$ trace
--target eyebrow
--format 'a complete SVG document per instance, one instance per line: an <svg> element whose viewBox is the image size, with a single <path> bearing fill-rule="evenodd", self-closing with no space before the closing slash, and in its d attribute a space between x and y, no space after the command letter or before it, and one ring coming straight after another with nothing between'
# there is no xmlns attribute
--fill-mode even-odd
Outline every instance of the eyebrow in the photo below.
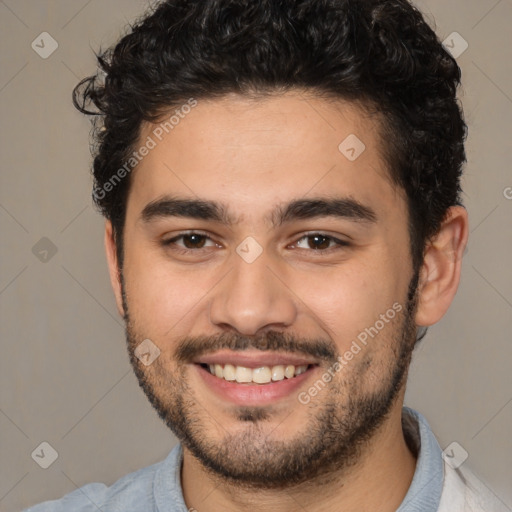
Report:
<svg viewBox="0 0 512 512"><path fill-rule="evenodd" d="M276 206L266 219L274 229L286 223L301 219L312 219L320 217L331 217L340 218L356 222L371 223L377 223L377 215L373 209L352 198L346 197L341 198L323 197L294 200L286 204ZM224 204L209 200L181 198L168 196L163 197L147 204L141 212L141 218L146 224L160 218L179 217L217 222L230 226L237 224L239 220L229 213L227 208Z"/></svg>

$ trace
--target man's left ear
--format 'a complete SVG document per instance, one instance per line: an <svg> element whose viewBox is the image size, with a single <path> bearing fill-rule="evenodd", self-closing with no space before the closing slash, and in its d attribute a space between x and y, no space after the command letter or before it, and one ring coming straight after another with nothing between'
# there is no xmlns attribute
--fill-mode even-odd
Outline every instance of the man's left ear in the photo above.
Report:
<svg viewBox="0 0 512 512"><path fill-rule="evenodd" d="M415 321L417 326L429 326L434 324L442 318L448 309L456 293L459 283L463 256L467 243L469 230L468 225L468 217L466 209L461 206L454 206L449 209L438 233L426 246L423 263L421 268L418 288L419 300Z"/></svg>

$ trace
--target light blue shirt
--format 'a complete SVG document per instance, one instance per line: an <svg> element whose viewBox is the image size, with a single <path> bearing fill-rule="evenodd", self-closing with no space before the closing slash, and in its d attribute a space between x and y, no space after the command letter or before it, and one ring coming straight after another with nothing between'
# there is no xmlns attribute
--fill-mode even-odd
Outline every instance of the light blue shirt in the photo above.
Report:
<svg viewBox="0 0 512 512"><path fill-rule="evenodd" d="M404 429L410 440L417 445L418 451L418 456L414 476L408 491L397 512L410 512L437 511L439 507L443 486L444 470L444 466L441 449L425 418L419 413L404 406L403 412L403 416L409 415L411 418L416 420L419 432L415 433Z"/></svg>
<svg viewBox="0 0 512 512"><path fill-rule="evenodd" d="M183 498L180 479L182 456L181 445L174 447L165 460L122 477L116 483L109 487L99 483L88 484L55 501L48 501L27 509L23 512L96 512L100 511L105 512L189 512ZM405 422L413 425L411 432L406 426L406 432L411 442L417 445L419 454L412 483L404 499L397 512L433 512L438 510L443 486L443 462L441 449L425 418L411 409L404 407L403 414L414 421Z"/></svg>

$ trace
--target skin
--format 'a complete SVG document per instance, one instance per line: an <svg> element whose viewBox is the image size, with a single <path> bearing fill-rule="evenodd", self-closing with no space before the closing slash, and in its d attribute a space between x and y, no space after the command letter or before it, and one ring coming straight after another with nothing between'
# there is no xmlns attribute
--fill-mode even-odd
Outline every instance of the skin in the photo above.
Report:
<svg viewBox="0 0 512 512"><path fill-rule="evenodd" d="M238 446L248 461L261 456L261 448L280 446L307 439L311 431L306 429L330 403L336 405L336 416L349 421L345 408L351 400L379 394L389 383L391 368L396 368L400 339L407 351L403 359L408 365L414 342L414 332L406 331L404 314L398 315L307 406L298 402L296 393L264 409L262 421L241 421L238 408L220 398L204 385L193 365L177 362L175 349L186 339L230 335L252 338L273 331L288 333L305 340L321 340L337 354L344 354L361 331L375 323L395 302L406 306L409 283L413 277L404 192L392 184L381 155L378 118L368 116L354 104L292 92L256 100L234 95L209 101L203 100L136 166L128 199L124 239L124 300L111 224L106 222L105 241L112 284L120 313L125 316L129 307L129 349L147 337L159 347L161 354L151 366L144 367L131 356L139 378L145 378L164 407L172 409L174 392L182 394L203 438L213 447L221 446L229 439L252 441ZM299 485L276 488L252 487L211 472L184 446L182 485L186 504L201 512L246 510L257 505L259 511L297 511L298 503L308 511L365 510L394 511L400 505L412 480L416 461L405 442L401 424L405 377L395 398L371 435L343 460ZM428 245L420 272L416 306L412 318L417 327L433 325L446 313L459 283L462 254L467 241L468 221L464 207L450 208L438 234ZM331 217L297 220L272 228L267 215L279 204L302 198L335 196L351 197L375 211L376 222L368 223ZM221 201L238 222L232 225L188 218L160 217L146 223L140 218L144 207L165 195ZM160 243L189 230L201 230L213 240L195 254L181 255ZM320 256L303 237L318 232L352 243ZM340 153L338 146L349 134L356 134L367 148L353 163ZM235 252L238 245L249 235L262 247L262 254L250 265ZM322 363L299 391L307 390L330 364ZM140 141L144 141L156 126L144 125ZM227 447L235 465L237 456ZM184 239L175 244L184 249Z"/></svg>

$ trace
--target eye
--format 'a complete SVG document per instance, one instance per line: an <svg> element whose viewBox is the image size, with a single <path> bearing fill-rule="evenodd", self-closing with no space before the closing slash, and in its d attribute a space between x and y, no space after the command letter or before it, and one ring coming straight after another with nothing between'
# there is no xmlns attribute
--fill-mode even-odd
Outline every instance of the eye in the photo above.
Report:
<svg viewBox="0 0 512 512"><path fill-rule="evenodd" d="M303 249L311 249L317 252L329 252L333 250L339 249L341 247L346 247L351 245L347 242L328 235L320 233L310 233L300 238L295 244L298 248ZM300 244L304 241L307 247L301 247Z"/></svg>
<svg viewBox="0 0 512 512"><path fill-rule="evenodd" d="M176 236L161 242L163 246L171 249L175 252L181 254L189 254L213 247L221 247L207 235L200 232L190 231L191 232L182 233ZM303 236L294 243L291 247L319 254L328 254L341 248L350 246L350 243L322 233L310 233Z"/></svg>
<svg viewBox="0 0 512 512"><path fill-rule="evenodd" d="M186 232L178 235L170 239L162 241L163 246L173 246L178 252L182 252L184 253L208 247L214 247L218 245L207 235L197 232ZM210 245L206 245L209 240ZM182 244L178 243L180 240Z"/></svg>

